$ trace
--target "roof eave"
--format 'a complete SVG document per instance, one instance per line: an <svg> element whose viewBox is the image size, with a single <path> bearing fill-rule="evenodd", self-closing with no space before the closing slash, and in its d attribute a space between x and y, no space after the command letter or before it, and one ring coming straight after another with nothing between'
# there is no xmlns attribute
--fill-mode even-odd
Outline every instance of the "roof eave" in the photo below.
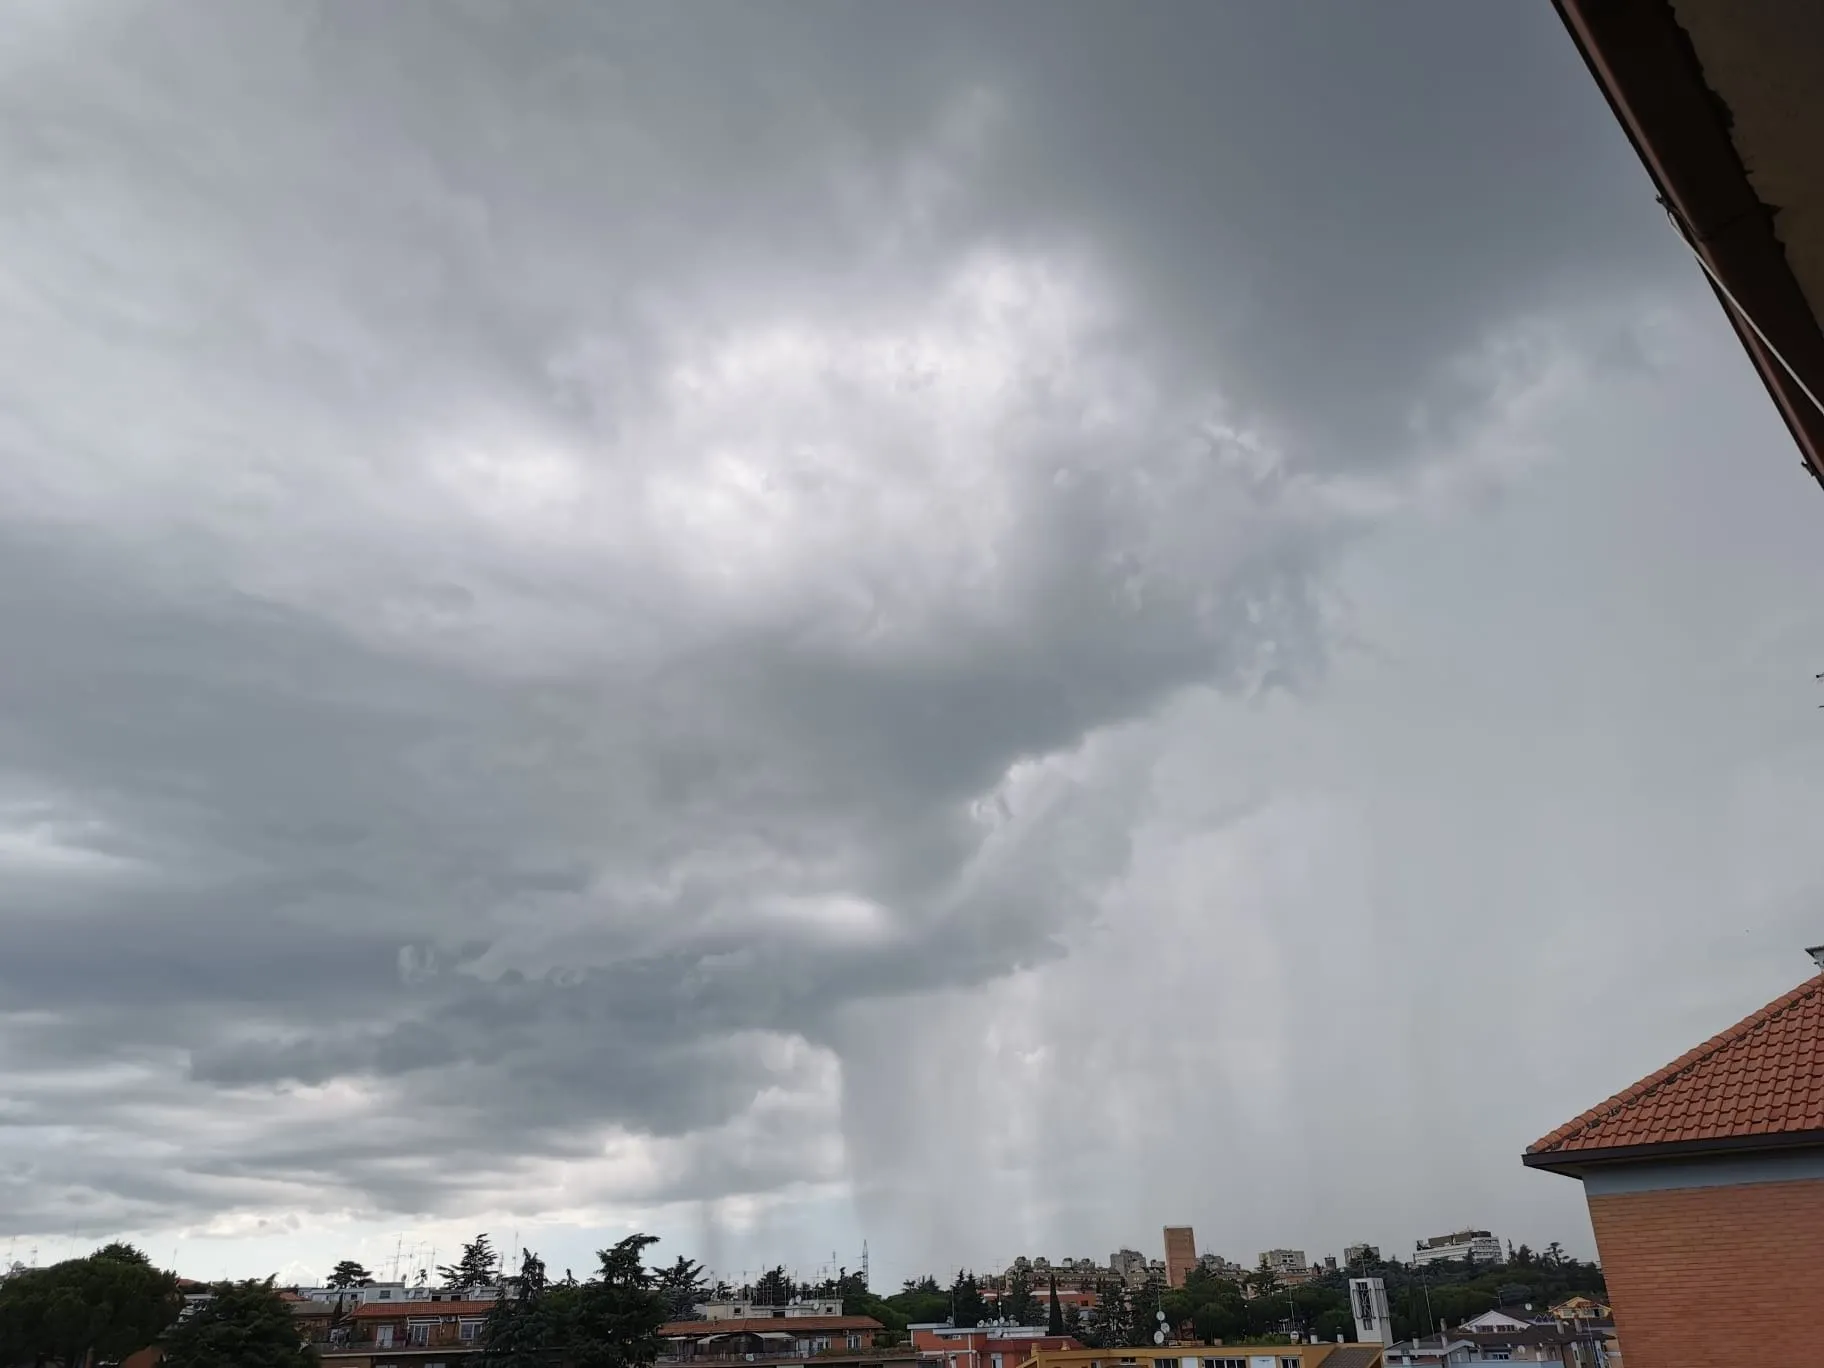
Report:
<svg viewBox="0 0 1824 1368"><path fill-rule="evenodd" d="M1694 1140L1566 1150L1528 1151L1521 1156L1525 1166L1579 1178L1592 1168L1713 1157L1729 1157L1747 1153L1805 1148L1824 1148L1824 1128L1780 1133L1743 1135Z"/></svg>
<svg viewBox="0 0 1824 1368"><path fill-rule="evenodd" d="M1666 0L1552 0L1564 25L1665 203L1685 225L1693 248L1713 273L1712 288L1793 437L1811 474L1824 485L1824 417L1769 349L1742 320L1715 283L1720 280L1814 392L1824 392L1824 330L1791 269L1773 225L1772 211L1759 199L1731 139L1724 105L1705 82L1701 60Z"/></svg>

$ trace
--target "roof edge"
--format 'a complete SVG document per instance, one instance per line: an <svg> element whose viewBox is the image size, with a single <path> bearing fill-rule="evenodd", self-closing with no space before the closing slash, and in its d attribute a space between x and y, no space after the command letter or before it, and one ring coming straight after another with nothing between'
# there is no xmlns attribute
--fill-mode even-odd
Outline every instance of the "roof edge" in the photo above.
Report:
<svg viewBox="0 0 1824 1368"><path fill-rule="evenodd" d="M1817 393L1824 371L1824 325L1804 295L1773 225L1774 211L1758 197L1730 133L1725 103L1710 87L1698 53L1668 0L1552 0L1562 23L1660 196L1706 269L1712 289L1795 442L1808 472L1824 486L1824 417L1754 329L1761 328ZM1756 323L1747 326L1719 282Z"/></svg>
<svg viewBox="0 0 1824 1368"><path fill-rule="evenodd" d="M1534 1167L1546 1167L1535 1158L1553 1156L1590 1155L1602 1152L1604 1146L1578 1150L1560 1149L1570 1140L1638 1102L1723 1049L1733 1045L1793 1007L1824 990L1824 973L1818 973L1711 1037L1658 1070L1581 1113L1528 1146L1522 1157L1524 1163ZM1683 1141L1646 1147L1662 1151Z"/></svg>
<svg viewBox="0 0 1824 1368"><path fill-rule="evenodd" d="M1571 1151L1527 1151L1521 1158L1525 1166L1580 1179L1587 1170L1684 1159L1733 1156L1748 1153L1807 1148L1824 1148L1824 1128L1802 1131L1761 1133L1694 1140L1650 1143Z"/></svg>

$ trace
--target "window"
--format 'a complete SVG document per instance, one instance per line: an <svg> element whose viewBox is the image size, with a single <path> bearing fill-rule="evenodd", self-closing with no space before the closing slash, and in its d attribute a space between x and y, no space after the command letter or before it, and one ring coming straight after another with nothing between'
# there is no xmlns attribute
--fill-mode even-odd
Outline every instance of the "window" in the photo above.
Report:
<svg viewBox="0 0 1824 1368"><path fill-rule="evenodd" d="M459 1322L459 1339L466 1341L471 1341L478 1337L483 1323L471 1320Z"/></svg>
<svg viewBox="0 0 1824 1368"><path fill-rule="evenodd" d="M1203 1359L1203 1368L1248 1368L1246 1359L1234 1357Z"/></svg>
<svg viewBox="0 0 1824 1368"><path fill-rule="evenodd" d="M847 1338L847 1347L852 1350L856 1350L861 1348L861 1335L857 1332L851 1332ZM997 1354L995 1368L1000 1368L999 1357Z"/></svg>
<svg viewBox="0 0 1824 1368"><path fill-rule="evenodd" d="M1281 1368L1301 1368L1301 1359L1297 1357L1288 1357L1281 1358Z"/></svg>
<svg viewBox="0 0 1824 1368"><path fill-rule="evenodd" d="M378 1347L389 1348L394 1345L395 1327L391 1325L383 1325L377 1328L375 1335L375 1342Z"/></svg>
<svg viewBox="0 0 1824 1368"><path fill-rule="evenodd" d="M408 1325L408 1339L410 1343L418 1345L428 1344L430 1336L431 1325L427 1323L413 1323Z"/></svg>

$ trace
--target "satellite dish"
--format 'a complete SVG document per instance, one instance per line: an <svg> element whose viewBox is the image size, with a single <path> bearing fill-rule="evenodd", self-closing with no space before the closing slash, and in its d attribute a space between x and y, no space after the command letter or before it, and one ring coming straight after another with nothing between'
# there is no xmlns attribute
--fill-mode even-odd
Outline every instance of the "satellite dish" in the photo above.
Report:
<svg viewBox="0 0 1824 1368"><path fill-rule="evenodd" d="M1154 1332L1153 1338L1155 1345L1163 1345L1165 1338L1165 1332L1161 1329Z"/></svg>

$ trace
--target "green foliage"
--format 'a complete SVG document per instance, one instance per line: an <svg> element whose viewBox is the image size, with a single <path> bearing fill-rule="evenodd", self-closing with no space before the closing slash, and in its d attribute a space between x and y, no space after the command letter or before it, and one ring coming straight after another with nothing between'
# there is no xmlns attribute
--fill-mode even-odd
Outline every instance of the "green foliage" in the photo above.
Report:
<svg viewBox="0 0 1824 1368"><path fill-rule="evenodd" d="M784 1306L791 1302L796 1290L795 1282L780 1264L767 1271L754 1285L753 1300L758 1304L772 1306Z"/></svg>
<svg viewBox="0 0 1824 1368"><path fill-rule="evenodd" d="M1005 1293L997 1306L998 1316L1020 1326L1030 1325L1036 1315L1037 1304L1033 1292L1030 1276L1024 1270L1016 1270L1008 1280Z"/></svg>
<svg viewBox="0 0 1824 1368"><path fill-rule="evenodd" d="M318 1362L314 1351L302 1345L300 1331L290 1311L270 1279L217 1284L212 1300L201 1304L166 1335L163 1368L310 1368Z"/></svg>
<svg viewBox="0 0 1824 1368"><path fill-rule="evenodd" d="M542 1261L528 1251L515 1297L501 1300L491 1312L482 1334L482 1360L492 1368L644 1368L655 1360L664 1344L658 1333L667 1316L668 1302L657 1277L643 1265L643 1251L656 1237L635 1234L598 1253L599 1269L589 1281L549 1284Z"/></svg>
<svg viewBox="0 0 1824 1368"><path fill-rule="evenodd" d="M884 1305L891 1309L897 1320L897 1329L902 1330L910 1323L929 1323L946 1321L950 1314L950 1297L934 1277L927 1275L921 1278L906 1280L902 1285L902 1290L882 1300ZM885 1324L893 1324L883 1319Z"/></svg>
<svg viewBox="0 0 1824 1368"><path fill-rule="evenodd" d="M489 1235L485 1232L478 1235L474 1241L465 1244L463 1254L456 1264L438 1266L437 1272L449 1290L463 1291L493 1285L499 1276L499 1259L491 1244Z"/></svg>
<svg viewBox="0 0 1824 1368"><path fill-rule="evenodd" d="M1080 1331L1083 1342L1092 1348L1108 1348L1125 1347L1134 1344L1135 1329L1132 1304L1127 1287L1123 1281L1113 1278L1101 1281L1096 1289L1097 1315Z"/></svg>
<svg viewBox="0 0 1824 1368"><path fill-rule="evenodd" d="M968 1328L979 1326L986 1317L987 1306L974 1273L959 1269L950 1293L951 1313L950 1318L954 1326Z"/></svg>
<svg viewBox="0 0 1824 1368"><path fill-rule="evenodd" d="M147 1258L134 1247L116 1242L83 1259L69 1260L47 1268L25 1270L0 1283L0 1364L37 1364L54 1361L66 1365L122 1358L153 1343L175 1319L183 1304L174 1275L154 1269Z"/></svg>
<svg viewBox="0 0 1824 1368"><path fill-rule="evenodd" d="M1055 1274L1048 1279L1048 1309L1047 1332L1051 1335L1061 1335L1065 1333L1065 1322L1061 1307Z"/></svg>
<svg viewBox="0 0 1824 1368"><path fill-rule="evenodd" d="M336 1264L327 1282L327 1286L340 1289L369 1286L374 1281L371 1272L356 1260L342 1260Z"/></svg>
<svg viewBox="0 0 1824 1368"><path fill-rule="evenodd" d="M705 1299L708 1285L703 1277L703 1266L695 1261L680 1255L671 1266L656 1272L656 1286L665 1303L668 1319L683 1320L694 1318L696 1305Z"/></svg>

